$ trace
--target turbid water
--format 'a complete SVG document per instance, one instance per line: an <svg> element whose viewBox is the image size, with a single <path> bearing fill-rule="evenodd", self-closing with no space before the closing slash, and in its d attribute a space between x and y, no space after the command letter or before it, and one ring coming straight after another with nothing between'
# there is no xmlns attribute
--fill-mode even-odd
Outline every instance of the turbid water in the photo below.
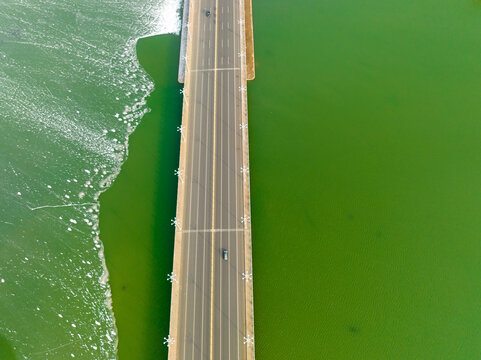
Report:
<svg viewBox="0 0 481 360"><path fill-rule="evenodd" d="M249 113L257 359L450 359L476 359L481 350L480 265L481 162L480 121L481 74L478 63L481 53L481 6L475 1L347 1L337 2L253 1L257 80L249 84ZM145 105L152 109L131 137L129 157L113 186L101 197L100 238L104 242L119 341L119 360L167 358L162 338L167 336L170 290L166 277L171 268L173 232L169 225L175 209L176 180L172 171L177 167L180 108L179 85L175 84L178 37L145 38L137 47L138 59L156 86ZM41 264L43 243L27 243L25 232L8 230L6 223L1 232L0 297L0 345L7 356L20 358L31 351L64 344L51 335L71 339L56 314L70 301L45 286L43 307L51 311L35 318L35 330L28 326L35 311L32 294L38 292L36 273L47 274L55 283L72 282L70 259L80 264L79 271L89 270L88 264L81 264L78 250L64 257L63 250L52 246L46 254L58 264ZM49 151L40 130L21 131L25 123L1 120L3 173L2 200L8 199L9 212L2 206L2 221L19 225L6 216L23 203L32 208L46 204L47 199L31 197L52 179L76 179L83 185L87 178L78 179L74 157L64 164L58 148ZM33 229L50 243L90 249L95 243L87 231L65 238L71 214L34 213L25 208L20 229ZM113 325L104 302L105 286L78 281L82 289L72 289L75 294L92 294L93 311L72 307L83 323L99 320L103 332L80 329L91 336L90 347ZM32 159L26 137L36 140L54 166L53 171L34 173L30 183L13 176L17 163L38 164L42 156ZM80 341L30 359L63 359L70 346L79 346L78 358L92 359ZM107 104L115 117L117 101L109 92L99 92L103 97L91 109ZM100 276L103 267L92 248L92 267ZM109 359L114 345L107 341L103 348L107 355L95 357ZM83 303L67 293L69 286L58 285L58 293ZM3 72L8 75L22 67L16 63ZM28 98L13 108L38 102ZM5 124L9 124L11 138L5 137ZM42 75L29 72L30 81ZM98 119L100 134L106 126Z"/></svg>
<svg viewBox="0 0 481 360"><path fill-rule="evenodd" d="M115 178L127 153L126 140L147 110L145 98L152 90L153 82L137 61L135 45L139 37L179 30L178 1L166 0L115 1L3 0L0 6L0 180L0 358L10 357L13 351L17 359L116 359L117 332L110 304L110 293L101 242L98 237L98 195Z"/></svg>
<svg viewBox="0 0 481 360"><path fill-rule="evenodd" d="M162 343L169 330L170 300L170 284L167 280L167 274L172 270L173 230L169 222L175 212L177 181L173 171L178 165L180 138L176 128L180 125L182 100L177 75L179 36L165 35L141 40L137 48L140 62L155 81L155 90L146 100L151 111L144 118L131 138L130 155L115 183L101 198L100 228L106 251L107 266L111 275L110 280L117 325L119 329L119 359L166 359L167 349Z"/></svg>

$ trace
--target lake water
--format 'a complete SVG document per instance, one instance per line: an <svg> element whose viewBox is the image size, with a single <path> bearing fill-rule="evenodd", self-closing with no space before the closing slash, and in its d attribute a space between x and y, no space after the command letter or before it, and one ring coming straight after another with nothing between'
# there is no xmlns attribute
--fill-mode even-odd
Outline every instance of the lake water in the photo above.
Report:
<svg viewBox="0 0 481 360"><path fill-rule="evenodd" d="M179 31L178 0L111 1L5 0L0 3L0 95L1 99L0 129L0 345L4 351L13 351L17 359L116 359L117 332L110 304L110 291L98 226L98 195L115 178L127 153L126 140L147 110L145 98L152 91L153 82L138 64L135 48L138 37Z"/></svg>
<svg viewBox="0 0 481 360"><path fill-rule="evenodd" d="M481 5L475 1L321 1L253 0L257 79L249 84L249 120L256 334L256 354L258 359L434 359L474 359L480 356L481 243L481 140L481 71L478 63L481 56ZM114 359L117 338L119 360L166 358L167 348L161 343L168 332L170 288L165 276L171 271L173 232L169 221L175 214L176 179L172 171L177 167L181 102L176 76L179 42L175 35L146 38L134 45L137 37L165 31L156 27L167 22L174 32L179 25L153 2L94 3L64 6L59 2L5 2L0 5L1 34L0 61L0 92L5 100L0 117L0 164L2 168L0 204L0 349L19 359L64 359L72 354L81 359ZM117 171L125 155L124 137L142 120L129 141L129 156L113 186L100 197L100 214L95 203L102 181ZM99 280L104 272L102 246L110 276L108 284ZM106 301L111 288L116 325Z"/></svg>

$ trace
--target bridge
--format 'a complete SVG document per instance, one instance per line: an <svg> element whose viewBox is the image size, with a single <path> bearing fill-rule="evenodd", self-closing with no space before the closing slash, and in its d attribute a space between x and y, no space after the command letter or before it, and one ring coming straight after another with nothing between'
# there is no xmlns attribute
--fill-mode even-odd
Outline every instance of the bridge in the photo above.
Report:
<svg viewBox="0 0 481 360"><path fill-rule="evenodd" d="M172 221L175 230L174 260L173 271L170 277L172 284L171 312L169 336L164 339L169 348L169 360L237 360L254 360L254 335L250 201L247 114L247 80L253 78L252 14L250 0L185 0L179 80L184 83L182 124L178 129L181 134L181 144L179 166L175 173L179 176L176 217Z"/></svg>

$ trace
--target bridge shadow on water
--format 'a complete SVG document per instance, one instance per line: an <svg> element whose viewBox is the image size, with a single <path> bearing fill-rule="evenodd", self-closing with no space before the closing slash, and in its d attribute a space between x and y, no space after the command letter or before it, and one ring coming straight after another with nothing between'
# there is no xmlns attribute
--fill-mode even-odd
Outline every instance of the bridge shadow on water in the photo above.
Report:
<svg viewBox="0 0 481 360"><path fill-rule="evenodd" d="M163 35L141 39L137 45L138 60L155 82L155 89L146 101L151 112L145 115L129 141L129 156L113 186L101 196L100 226L101 238L104 244L107 265L110 275L114 311L119 334L118 356L120 360L155 359L167 359L167 348L163 343L163 337L168 335L169 325L171 285L166 278L172 267L174 232L169 220L175 216L177 181L173 171L178 167L180 137L176 129L181 123L182 98L178 90L182 87L177 81L177 72L180 37L173 35Z"/></svg>
<svg viewBox="0 0 481 360"><path fill-rule="evenodd" d="M13 348L1 334L0 337L0 359L3 360L16 360L16 359Z"/></svg>

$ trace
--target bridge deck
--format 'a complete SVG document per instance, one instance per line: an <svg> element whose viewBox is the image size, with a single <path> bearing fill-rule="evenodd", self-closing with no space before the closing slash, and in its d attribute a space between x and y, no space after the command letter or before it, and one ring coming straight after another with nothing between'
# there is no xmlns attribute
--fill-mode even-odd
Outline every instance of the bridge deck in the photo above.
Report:
<svg viewBox="0 0 481 360"><path fill-rule="evenodd" d="M250 219L247 126L245 25L244 0L190 0L184 97L177 217L174 257L174 272L178 281L173 283L170 336L176 341L169 346L169 359L207 359L212 360L241 359L253 359L253 332ZM228 250L228 261L221 258L224 250Z"/></svg>

